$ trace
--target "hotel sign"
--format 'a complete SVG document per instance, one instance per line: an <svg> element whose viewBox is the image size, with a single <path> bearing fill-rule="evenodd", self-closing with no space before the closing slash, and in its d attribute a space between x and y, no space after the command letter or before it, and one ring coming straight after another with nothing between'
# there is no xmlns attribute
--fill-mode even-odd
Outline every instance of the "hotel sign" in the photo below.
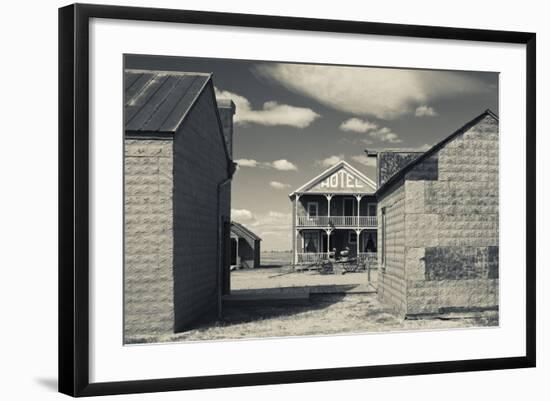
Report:
<svg viewBox="0 0 550 401"><path fill-rule="evenodd" d="M345 168L341 168L340 170L334 172L327 177L322 178L310 188L307 192L322 192L365 193L372 193L376 190L371 185L359 176L350 171Z"/></svg>
<svg viewBox="0 0 550 401"><path fill-rule="evenodd" d="M344 170L340 170L327 178L320 183L320 188L337 189L360 189L364 187L360 180L351 174Z"/></svg>

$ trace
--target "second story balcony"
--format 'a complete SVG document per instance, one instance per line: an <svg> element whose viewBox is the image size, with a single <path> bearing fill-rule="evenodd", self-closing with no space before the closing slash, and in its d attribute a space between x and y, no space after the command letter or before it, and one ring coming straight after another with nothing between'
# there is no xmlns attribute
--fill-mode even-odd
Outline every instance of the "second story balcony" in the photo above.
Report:
<svg viewBox="0 0 550 401"><path fill-rule="evenodd" d="M336 228L341 227L348 227L355 228L353 227L370 228L377 228L377 216L312 216L309 215L305 216L297 216L297 227L332 227Z"/></svg>

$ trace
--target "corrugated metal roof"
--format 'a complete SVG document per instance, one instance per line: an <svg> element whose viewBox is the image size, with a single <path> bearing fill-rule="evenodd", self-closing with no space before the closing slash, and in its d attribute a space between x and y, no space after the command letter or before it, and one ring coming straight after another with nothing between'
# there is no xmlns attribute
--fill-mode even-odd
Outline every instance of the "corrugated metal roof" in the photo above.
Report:
<svg viewBox="0 0 550 401"><path fill-rule="evenodd" d="M261 238L254 233L243 225L233 221L231 223L231 231L232 231L239 236L247 236L255 240L261 240Z"/></svg>
<svg viewBox="0 0 550 401"><path fill-rule="evenodd" d="M124 109L125 127L126 132L147 133L174 133L181 123L211 77L211 74L168 71L125 70L125 105Z"/></svg>

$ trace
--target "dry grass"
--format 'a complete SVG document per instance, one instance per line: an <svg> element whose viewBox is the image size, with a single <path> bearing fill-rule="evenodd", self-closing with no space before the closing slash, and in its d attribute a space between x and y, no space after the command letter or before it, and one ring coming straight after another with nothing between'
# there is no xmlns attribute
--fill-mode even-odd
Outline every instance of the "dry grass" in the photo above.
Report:
<svg viewBox="0 0 550 401"><path fill-rule="evenodd" d="M205 321L197 323L197 328L183 333L135 338L130 343L227 340L250 338L275 337L300 336L409 330L430 330L473 327L492 326L498 325L498 312L488 312L476 318L441 320L436 319L404 320L382 306L378 301L375 294L335 294L331 295L312 295L310 305L278 306L232 307L225 309L223 319L211 321L212 317L205 317Z"/></svg>
<svg viewBox="0 0 550 401"><path fill-rule="evenodd" d="M128 339L128 343L143 343L226 340L277 337L302 336L413 330L430 330L494 326L498 325L498 312L486 312L476 317L466 318L459 316L455 319L442 320L434 319L404 320L378 302L376 294L371 293L311 294L309 303L302 305L281 305L229 306L224 308L224 317L218 320L215 316L205 316L203 321L197 322L194 329L179 334L153 335ZM367 273L359 273L322 275L314 272L287 273L291 271L288 261L292 255L288 253L275 252L262 255L262 268L233 271L231 275L231 283L232 291L248 293L272 293L276 289L291 292L302 290L315 292L315 289L329 285L340 288L363 288L368 284ZM376 270L371 275L372 284L376 285Z"/></svg>

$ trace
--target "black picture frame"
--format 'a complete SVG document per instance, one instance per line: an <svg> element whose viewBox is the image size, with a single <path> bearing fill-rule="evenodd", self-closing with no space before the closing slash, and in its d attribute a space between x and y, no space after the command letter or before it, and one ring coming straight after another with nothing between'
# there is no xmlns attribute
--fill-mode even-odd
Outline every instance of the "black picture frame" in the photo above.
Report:
<svg viewBox="0 0 550 401"><path fill-rule="evenodd" d="M59 295L59 391L72 396L87 396L243 386L412 375L534 367L536 363L536 191L535 172L536 158L536 33L362 22L194 11L98 5L74 4L59 9ZM267 28L425 38L524 44L526 48L526 161L526 267L526 351L524 356L517 357L387 365L222 375L95 383L89 382L89 290L89 145L89 102L89 23L91 18L171 22L255 28Z"/></svg>

